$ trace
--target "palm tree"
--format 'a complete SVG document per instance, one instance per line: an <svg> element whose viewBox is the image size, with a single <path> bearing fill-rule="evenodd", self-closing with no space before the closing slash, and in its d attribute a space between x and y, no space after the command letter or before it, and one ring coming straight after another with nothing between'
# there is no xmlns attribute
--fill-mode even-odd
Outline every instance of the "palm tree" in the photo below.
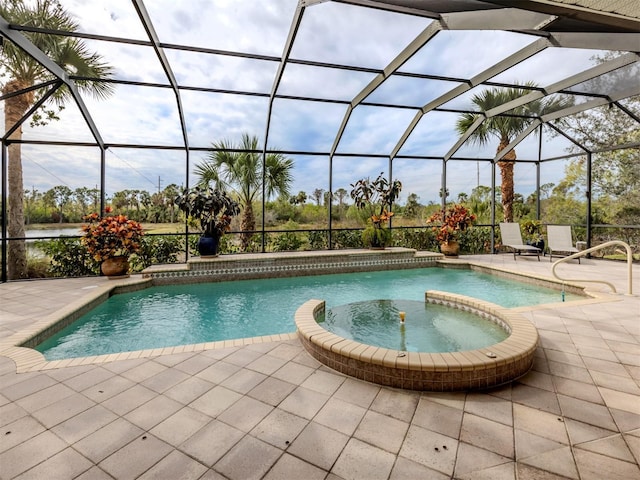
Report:
<svg viewBox="0 0 640 480"><path fill-rule="evenodd" d="M499 143L496 152L500 152L518 135L524 131L537 116L571 106L571 101L555 97L542 100L536 100L510 110L508 116L499 115L488 118L473 132L469 139L474 143L481 145L487 144L492 136L498 137ZM500 88L496 87L482 91L474 96L471 101L483 112L499 106L528 94L536 84L528 81L525 85L508 88ZM501 193L504 221L513 222L514 183L513 178L514 165L516 158L516 151L512 148L498 163L501 175ZM456 130L463 135L468 129L482 114L476 113L462 113L456 123Z"/></svg>
<svg viewBox="0 0 640 480"><path fill-rule="evenodd" d="M214 151L210 152L204 162L196 166L195 172L200 178L200 184L214 184L215 188L224 189L229 189L235 192L243 212L241 218L241 246L243 250L247 249L256 226L255 216L252 202L262 194L262 181L264 175L264 183L265 201L275 195L289 196L289 188L292 182L292 176L293 160L288 158L281 154L272 153L266 155L263 172L262 157L259 153L258 137L244 133L239 146L228 140L223 140L213 143Z"/></svg>
<svg viewBox="0 0 640 480"><path fill-rule="evenodd" d="M173 201L174 198L176 198L180 191L178 186L174 183L168 185L163 189L162 194L166 200L166 202L170 212L170 223L174 223L175 217L175 204Z"/></svg>
<svg viewBox="0 0 640 480"><path fill-rule="evenodd" d="M324 191L325 190L317 188L319 189L314 189L312 195L316 202L316 206L320 206L320 202L323 196Z"/></svg>
<svg viewBox="0 0 640 480"><path fill-rule="evenodd" d="M46 93L45 89L24 91L30 87L56 78L48 70L16 45L6 39L0 51L0 62L3 66L6 76L1 86L2 95L11 95L4 100L5 133L14 127L31 107ZM88 78L105 79L111 76L112 68L102 61L102 57L89 51L83 42L77 38L33 32L22 32L25 36L50 59L70 74ZM10 23L51 30L76 31L79 27L56 0L38 0L34 3L21 0L13 0L0 3L0 15ZM9 237L24 238L23 175L21 156L22 129L18 127L9 140L18 140L8 145L8 191L9 195L8 232ZM24 241L15 240L8 243L8 279L26 278L27 274L26 246ZM108 96L112 91L110 84L101 82L77 81L78 88L99 98ZM72 97L67 87L59 87L49 100L60 106ZM47 118L55 118L55 112L45 110L43 115L37 112L32 117L32 124L44 124Z"/></svg>
<svg viewBox="0 0 640 480"><path fill-rule="evenodd" d="M347 198L348 194L347 190L343 188L339 188L334 192L334 196L338 199L339 205L341 208L344 204L344 199Z"/></svg>

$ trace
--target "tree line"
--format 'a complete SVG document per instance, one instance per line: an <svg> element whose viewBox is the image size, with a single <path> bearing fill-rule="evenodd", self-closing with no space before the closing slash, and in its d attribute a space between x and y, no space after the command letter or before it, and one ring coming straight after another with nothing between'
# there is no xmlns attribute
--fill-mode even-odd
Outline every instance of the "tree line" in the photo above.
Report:
<svg viewBox="0 0 640 480"><path fill-rule="evenodd" d="M59 185L42 192L33 187L24 191L24 201L25 225L52 223L81 223L85 216L93 212L98 212L100 207L100 190L96 188L80 187L73 190L66 185ZM138 221L152 223L173 223L177 221L177 207L173 204L180 187L171 183L159 192L151 193L145 190L133 189L126 189L106 196L106 202L118 212Z"/></svg>
<svg viewBox="0 0 640 480"><path fill-rule="evenodd" d="M273 226L294 222L301 224L317 224L320 229L327 220L328 204L332 203L332 220L349 222L354 226L359 225L359 214L351 202L346 189L340 188L332 195L318 187L309 195L303 190L294 195L281 195L274 200L266 202L266 225ZM33 188L24 192L25 224L68 223L81 223L87 214L99 211L100 193L98 188L79 187L73 190L66 186L60 185L43 192ZM118 213L124 214L137 221L148 223L181 223L185 221L184 214L177 209L173 201L181 188L172 183L159 192L151 193L145 190L126 189L107 196L106 201ZM542 209L542 218L545 223L583 223L584 218L581 214L585 207L580 182L582 169L580 161L567 166L567 174L558 184L548 183L541 185L540 190ZM492 201L491 187L480 185L473 188L470 193L460 192L448 200L466 206L476 215L480 224L491 223ZM404 203L397 203L392 207L400 224L420 222L441 206L431 200L426 204L420 203L420 197L415 193L410 193ZM513 205L514 217L518 220L535 219L537 196L535 192L526 197L518 193L514 194ZM616 200L609 196L601 196L596 201L596 220L600 223L610 223L620 216L620 212L608 207ZM501 188L496 186L496 203L501 202ZM260 205L254 202L253 209L261 220ZM604 211L611 211L616 215L605 215ZM497 218L502 219L501 211L497 211Z"/></svg>

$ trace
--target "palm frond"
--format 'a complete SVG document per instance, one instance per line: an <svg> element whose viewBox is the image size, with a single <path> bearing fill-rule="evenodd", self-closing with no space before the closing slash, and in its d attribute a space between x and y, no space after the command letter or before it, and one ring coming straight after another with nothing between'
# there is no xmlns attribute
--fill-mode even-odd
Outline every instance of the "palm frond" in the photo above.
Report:
<svg viewBox="0 0 640 480"><path fill-rule="evenodd" d="M205 161L196 167L195 172L204 183L215 182L218 187L223 187L234 191L243 205L247 205L262 195L263 169L263 164L258 137L244 132L238 145L229 140L221 140L212 144L215 151L210 152ZM293 181L291 172L294 162L283 155L267 154L265 161L264 177L265 185L264 191L267 197L277 194L288 195L290 186Z"/></svg>
<svg viewBox="0 0 640 480"><path fill-rule="evenodd" d="M26 37L55 63L71 75L93 78L97 81L83 80L77 82L79 89L97 98L104 98L113 93L113 87L110 83L99 81L111 78L114 69L105 62L99 54L90 52L87 46L81 39L36 32L22 32ZM79 26L57 0L36 0L35 2L7 1L0 4L0 15L12 23L43 29L76 32ZM8 73L8 77L28 86L54 78L51 72L21 49L9 41L5 41L0 53L0 60ZM61 104L64 100L68 99L69 91L64 88L51 98L53 102Z"/></svg>
<svg viewBox="0 0 640 480"><path fill-rule="evenodd" d="M289 187L293 181L293 177L291 172L294 164L293 160L286 157L282 154L268 154L266 157L265 184L265 192L268 199L276 193L287 197L290 193Z"/></svg>

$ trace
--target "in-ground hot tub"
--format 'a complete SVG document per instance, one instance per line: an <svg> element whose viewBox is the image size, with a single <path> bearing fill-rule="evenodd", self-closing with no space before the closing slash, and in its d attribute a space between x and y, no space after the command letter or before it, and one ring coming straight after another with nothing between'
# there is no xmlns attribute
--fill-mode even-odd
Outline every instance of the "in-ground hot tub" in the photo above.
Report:
<svg viewBox="0 0 640 480"><path fill-rule="evenodd" d="M328 331L316 321L324 311L325 303L321 300L309 300L296 311L295 320L299 338L307 351L322 363L342 373L370 382L405 389L436 391L451 391L487 388L507 383L527 373L532 366L539 335L534 326L521 315L494 304L469 297L444 292L428 291L425 295L425 302L473 313L502 327L508 332L508 337L501 342L482 348L452 352L415 352L369 345L345 338Z"/></svg>

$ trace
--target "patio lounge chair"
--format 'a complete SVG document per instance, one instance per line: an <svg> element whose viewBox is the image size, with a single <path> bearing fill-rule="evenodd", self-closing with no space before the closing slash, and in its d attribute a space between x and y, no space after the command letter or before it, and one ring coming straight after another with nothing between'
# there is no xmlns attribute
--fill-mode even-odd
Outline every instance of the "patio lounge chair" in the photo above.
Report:
<svg viewBox="0 0 640 480"><path fill-rule="evenodd" d="M540 260L539 256L542 250L534 246L523 244L519 223L508 223L500 222L500 228L501 239L503 245L512 249L514 254L514 261L516 258L516 253L519 254L523 253L527 254L536 255L539 262Z"/></svg>
<svg viewBox="0 0 640 480"><path fill-rule="evenodd" d="M559 252L567 255L579 252L579 250L573 246L571 230L570 226L547 225L547 239L550 261L552 261L553 254ZM577 260L580 264L580 259L578 256Z"/></svg>

